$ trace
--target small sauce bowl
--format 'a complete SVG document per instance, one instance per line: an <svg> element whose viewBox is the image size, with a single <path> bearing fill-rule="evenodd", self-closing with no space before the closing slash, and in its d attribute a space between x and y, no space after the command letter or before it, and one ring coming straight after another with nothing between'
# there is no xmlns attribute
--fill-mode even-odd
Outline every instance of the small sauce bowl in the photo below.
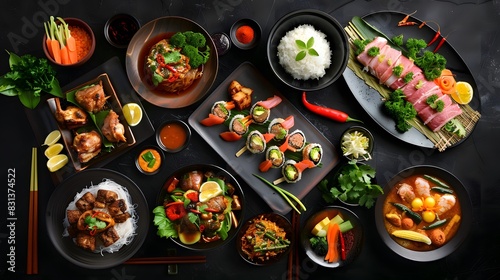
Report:
<svg viewBox="0 0 500 280"><path fill-rule="evenodd" d="M230 32L230 37L233 44L238 48L244 50L249 50L255 48L259 44L261 37L261 28L259 24L255 20L251 19L240 19L234 23L231 27ZM253 30L253 35L251 40L247 42L241 42L238 38L237 33L239 28L244 26L249 27Z"/></svg>
<svg viewBox="0 0 500 280"><path fill-rule="evenodd" d="M156 139L158 144L161 149L167 152L171 153L175 153L180 151L187 147L189 143L191 135L191 131L188 125L184 122L180 120L168 120L163 123L157 128L156 135Z"/></svg>
<svg viewBox="0 0 500 280"><path fill-rule="evenodd" d="M110 18L106 23L104 27L104 34L107 41L113 46L119 48L127 48L129 43L134 35L141 27L140 22L134 17L128 14L117 14Z"/></svg>
<svg viewBox="0 0 500 280"><path fill-rule="evenodd" d="M147 146L140 151L137 155L135 162L138 169L141 173L148 175L153 175L158 173L162 164L164 160L164 155L161 150L154 146Z"/></svg>
<svg viewBox="0 0 500 280"><path fill-rule="evenodd" d="M361 126L354 126L350 127L344 131L340 138L340 146L342 154L348 159L350 160L354 159L358 161L363 161L370 160L373 156L374 142L374 138L370 131L367 129ZM358 135L366 137L368 140L368 147L364 149L367 153L367 154L356 157L353 154L345 155L344 151L342 150L344 145L344 136L348 135L349 134L355 134L353 133L358 133Z"/></svg>

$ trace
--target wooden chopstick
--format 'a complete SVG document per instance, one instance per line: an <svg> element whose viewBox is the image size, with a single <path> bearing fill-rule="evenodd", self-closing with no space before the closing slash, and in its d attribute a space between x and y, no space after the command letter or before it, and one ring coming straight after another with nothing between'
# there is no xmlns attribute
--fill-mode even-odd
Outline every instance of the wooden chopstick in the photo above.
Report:
<svg viewBox="0 0 500 280"><path fill-rule="evenodd" d="M294 245L293 251L289 253L288 260L287 269L288 267L287 275L287 279L290 280L295 279L299 279L300 273L299 259L298 252L298 246L296 241ZM292 228L295 239L299 238L300 234L300 214L295 211L292 211Z"/></svg>
<svg viewBox="0 0 500 280"><path fill-rule="evenodd" d="M38 184L37 161L37 148L33 146L32 151L31 171L30 184L29 215L28 238L27 267L27 274L38 274Z"/></svg>
<svg viewBox="0 0 500 280"><path fill-rule="evenodd" d="M124 264L174 264L197 263L205 263L206 261L206 256L172 256L170 257L154 257L136 258L132 258L124 262Z"/></svg>

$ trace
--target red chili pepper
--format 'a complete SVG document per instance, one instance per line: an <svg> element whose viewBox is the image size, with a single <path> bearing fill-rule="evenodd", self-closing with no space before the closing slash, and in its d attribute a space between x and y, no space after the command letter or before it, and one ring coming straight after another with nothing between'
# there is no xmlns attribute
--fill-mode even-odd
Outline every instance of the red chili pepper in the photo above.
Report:
<svg viewBox="0 0 500 280"><path fill-rule="evenodd" d="M338 237L340 237L341 249L341 259L344 260L346 259L346 255L345 244L344 238L342 232L339 231L340 236Z"/></svg>
<svg viewBox="0 0 500 280"><path fill-rule="evenodd" d="M205 228L205 225L201 225L199 226L200 232L203 232Z"/></svg>
<svg viewBox="0 0 500 280"><path fill-rule="evenodd" d="M407 25L407 23L406 25L407 21L411 15L415 14L417 11L412 12L414 13L408 14L403 18L404 19L398 22L398 26L403 26Z"/></svg>
<svg viewBox="0 0 500 280"><path fill-rule="evenodd" d="M432 45L438 38L440 35L440 31L438 30L435 35L432 39L427 45L428 46Z"/></svg>
<svg viewBox="0 0 500 280"><path fill-rule="evenodd" d="M165 212L168 219L172 221L174 221L181 218L185 215L186 215L186 210L184 207L183 201L179 203L175 202L167 205L166 208Z"/></svg>
<svg viewBox="0 0 500 280"><path fill-rule="evenodd" d="M241 139L242 136L232 131L228 131L220 133L220 137L226 141L231 142L237 141Z"/></svg>
<svg viewBox="0 0 500 280"><path fill-rule="evenodd" d="M200 121L201 124L205 126L211 126L218 125L224 123L225 119L218 116L210 113L208 117Z"/></svg>
<svg viewBox="0 0 500 280"><path fill-rule="evenodd" d="M348 114L338 110L326 107L316 105L309 103L306 99L306 94L304 91L302 97L302 102L306 108L312 112L317 114L331 119L338 122L345 122L354 121L361 122L360 120L354 119L349 117Z"/></svg>
<svg viewBox="0 0 500 280"><path fill-rule="evenodd" d="M439 50L446 40L446 37L442 37L442 38L436 47L433 52L435 53Z"/></svg>
<svg viewBox="0 0 500 280"><path fill-rule="evenodd" d="M417 22L406 22L402 23L398 23L398 26L410 26L417 25Z"/></svg>
<svg viewBox="0 0 500 280"><path fill-rule="evenodd" d="M211 208L205 208L204 211L214 213L218 213L219 211L215 209Z"/></svg>
<svg viewBox="0 0 500 280"><path fill-rule="evenodd" d="M186 198L187 198L192 202L198 202L199 196L198 198L198 193L197 191L193 191L193 192L186 193Z"/></svg>

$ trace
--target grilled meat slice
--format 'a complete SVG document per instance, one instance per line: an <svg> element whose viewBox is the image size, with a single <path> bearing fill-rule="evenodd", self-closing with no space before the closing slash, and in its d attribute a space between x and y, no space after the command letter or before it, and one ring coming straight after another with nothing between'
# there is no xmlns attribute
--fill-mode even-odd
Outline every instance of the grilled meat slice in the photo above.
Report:
<svg viewBox="0 0 500 280"><path fill-rule="evenodd" d="M108 209L109 213L112 217L115 217L117 215L125 213L127 209L127 207L126 203L124 199L119 199L108 205Z"/></svg>
<svg viewBox="0 0 500 280"><path fill-rule="evenodd" d="M111 227L106 230L102 232L99 236L101 240L102 240L105 247L107 247L111 245L117 241L120 237L114 227Z"/></svg>
<svg viewBox="0 0 500 280"><path fill-rule="evenodd" d="M199 191L201 184L203 181L204 175L202 172L194 170L186 174L181 178L180 185L181 189L185 191L190 190L192 190Z"/></svg>
<svg viewBox="0 0 500 280"><path fill-rule="evenodd" d="M59 124L69 129L74 129L80 127L88 123L88 117L86 112L80 108L75 106L67 106L65 110L62 109L60 99L55 97L56 112L55 110L55 117Z"/></svg>
<svg viewBox="0 0 500 280"><path fill-rule="evenodd" d="M78 233L76 238L75 241L77 245L77 246L81 247L86 250L90 251L94 251L96 247L96 240L94 236L91 236L91 235L81 231L81 232Z"/></svg>
<svg viewBox="0 0 500 280"><path fill-rule="evenodd" d="M69 224L71 224L72 225L77 223L80 216L81 216L82 212L79 210L67 210L67 216L66 214Z"/></svg>
<svg viewBox="0 0 500 280"><path fill-rule="evenodd" d="M126 212L122 214L119 214L113 217L113 219L114 219L116 223L122 223L126 221L127 219L131 217L130 213L128 212Z"/></svg>
<svg viewBox="0 0 500 280"><path fill-rule="evenodd" d="M97 193L96 200L96 201L104 203L111 203L117 200L118 198L118 196L116 192L108 190L103 189L99 189Z"/></svg>
<svg viewBox="0 0 500 280"><path fill-rule="evenodd" d="M124 125L120 123L119 116L112 110L110 110L108 114L104 120L104 123L102 128L102 132L105 137L111 142L126 142L126 139L124 135L125 131Z"/></svg>
<svg viewBox="0 0 500 280"><path fill-rule="evenodd" d="M75 94L75 99L79 105L89 112L97 113L102 110L106 102L107 97L105 95L101 80L98 84L91 86L78 90Z"/></svg>
<svg viewBox="0 0 500 280"><path fill-rule="evenodd" d="M79 160L80 162L85 163L89 161L101 152L102 141L100 135L95 131L89 131L91 132L86 132L78 134L74 137L73 144L74 149L77 151Z"/></svg>
<svg viewBox="0 0 500 280"><path fill-rule="evenodd" d="M229 202L225 197L221 195L222 196L217 196L210 199L204 203L207 207L215 212L220 213L224 211L227 207L228 204L229 206Z"/></svg>

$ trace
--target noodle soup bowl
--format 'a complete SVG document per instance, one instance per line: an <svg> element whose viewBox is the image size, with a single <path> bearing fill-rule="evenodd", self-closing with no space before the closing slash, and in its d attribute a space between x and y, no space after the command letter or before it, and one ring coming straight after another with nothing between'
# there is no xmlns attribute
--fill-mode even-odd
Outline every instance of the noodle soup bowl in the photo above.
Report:
<svg viewBox="0 0 500 280"><path fill-rule="evenodd" d="M318 10L309 9L307 10L301 10L289 13L280 19L272 28L270 32L267 44L267 57L272 70L277 78L282 82L292 88L302 91L316 91L327 87L336 81L343 73L347 65L349 54L349 48L347 36L343 28L337 20L328 14ZM320 78L312 78L304 80L294 78L281 64L278 55L278 46L282 38L290 31L301 25L310 25L316 30L326 35L326 40L328 41L331 53L331 58L329 67L325 69L325 74ZM306 43L308 37L300 39ZM289 59L295 60L295 55ZM315 44L312 44L313 49Z"/></svg>

